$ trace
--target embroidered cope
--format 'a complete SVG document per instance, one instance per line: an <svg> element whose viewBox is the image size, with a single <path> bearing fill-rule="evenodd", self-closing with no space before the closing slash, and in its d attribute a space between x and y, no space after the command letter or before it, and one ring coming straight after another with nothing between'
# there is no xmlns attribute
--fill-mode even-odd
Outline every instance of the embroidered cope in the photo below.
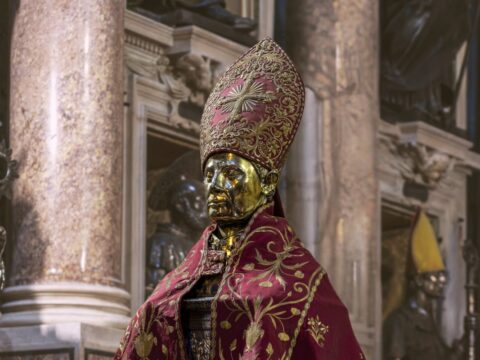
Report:
<svg viewBox="0 0 480 360"><path fill-rule="evenodd" d="M241 238L237 242L227 263L218 290L211 307L211 337L210 358L214 360L249 359L329 359L356 360L364 357L351 328L347 310L335 293L324 271L309 252L303 246L285 219L273 215L274 207L271 203L259 209L254 214ZM182 298L198 281L211 262L206 256L209 237L215 229L215 225L210 225L206 230L180 266L165 277L135 315L127 329L115 359L186 359L185 341L180 318Z"/></svg>

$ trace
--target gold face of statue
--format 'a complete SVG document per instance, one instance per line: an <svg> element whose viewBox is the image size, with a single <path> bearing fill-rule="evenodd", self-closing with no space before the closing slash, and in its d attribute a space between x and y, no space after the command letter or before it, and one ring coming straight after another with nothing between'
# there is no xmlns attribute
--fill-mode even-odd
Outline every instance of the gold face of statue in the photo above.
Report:
<svg viewBox="0 0 480 360"><path fill-rule="evenodd" d="M211 219L218 222L228 223L232 223L244 220L251 216L257 208L265 203L272 190L274 191L276 184L277 176L269 176L265 179L261 178L252 162L238 155L231 153L219 153L211 156L206 163L204 173L204 180L207 190L207 204L208 214Z"/></svg>
<svg viewBox="0 0 480 360"><path fill-rule="evenodd" d="M417 282L425 294L431 297L440 297L443 295L445 287L448 281L448 276L446 271L435 271L431 272L422 273L417 275L418 279Z"/></svg>

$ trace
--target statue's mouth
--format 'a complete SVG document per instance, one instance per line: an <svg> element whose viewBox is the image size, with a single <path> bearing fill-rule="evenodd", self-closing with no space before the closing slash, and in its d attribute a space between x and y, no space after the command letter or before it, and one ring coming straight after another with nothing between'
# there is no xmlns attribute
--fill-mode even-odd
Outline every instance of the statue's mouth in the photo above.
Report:
<svg viewBox="0 0 480 360"><path fill-rule="evenodd" d="M226 200L212 200L214 201L209 201L207 204L207 206L224 206L228 204L228 201Z"/></svg>

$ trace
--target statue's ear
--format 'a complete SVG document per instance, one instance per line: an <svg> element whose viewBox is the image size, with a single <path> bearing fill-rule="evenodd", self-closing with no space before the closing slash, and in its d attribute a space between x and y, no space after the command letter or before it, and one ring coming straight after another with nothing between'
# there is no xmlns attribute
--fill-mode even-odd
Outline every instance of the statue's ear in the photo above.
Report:
<svg viewBox="0 0 480 360"><path fill-rule="evenodd" d="M416 274L413 279L414 283L417 288L421 288L423 287L424 279L422 275L420 274Z"/></svg>
<svg viewBox="0 0 480 360"><path fill-rule="evenodd" d="M279 173L275 170L271 170L263 177L262 184L262 193L268 198L272 198L275 193L279 178Z"/></svg>
<svg viewBox="0 0 480 360"><path fill-rule="evenodd" d="M186 194L182 194L185 196L176 196L175 202L173 203L173 207L176 213L179 214L184 214L184 212L188 210L188 200L185 195Z"/></svg>

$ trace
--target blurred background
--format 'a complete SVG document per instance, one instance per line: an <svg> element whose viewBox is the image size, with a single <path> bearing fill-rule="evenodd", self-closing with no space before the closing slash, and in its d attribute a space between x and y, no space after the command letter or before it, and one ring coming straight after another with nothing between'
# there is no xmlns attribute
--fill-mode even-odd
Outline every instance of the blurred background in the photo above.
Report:
<svg viewBox="0 0 480 360"><path fill-rule="evenodd" d="M0 222L8 234L0 242L6 278L0 306L0 359L110 359L129 320L160 279L178 265L207 223L198 149L200 119L205 101L219 75L254 43L270 36L285 49L302 76L307 90L304 117L282 174L280 190L287 217L301 239L327 271L339 295L348 308L356 335L368 359L388 359L388 348L397 346L421 353L441 346L443 358L474 349L477 332L480 230L480 40L478 0L138 0L48 0L5 0L0 3L0 136L0 176L6 185L0 205ZM414 344L394 344L385 335L385 320L423 290L420 284L410 287L411 238L419 208L423 209L442 257L447 281L425 310L433 320Z"/></svg>

